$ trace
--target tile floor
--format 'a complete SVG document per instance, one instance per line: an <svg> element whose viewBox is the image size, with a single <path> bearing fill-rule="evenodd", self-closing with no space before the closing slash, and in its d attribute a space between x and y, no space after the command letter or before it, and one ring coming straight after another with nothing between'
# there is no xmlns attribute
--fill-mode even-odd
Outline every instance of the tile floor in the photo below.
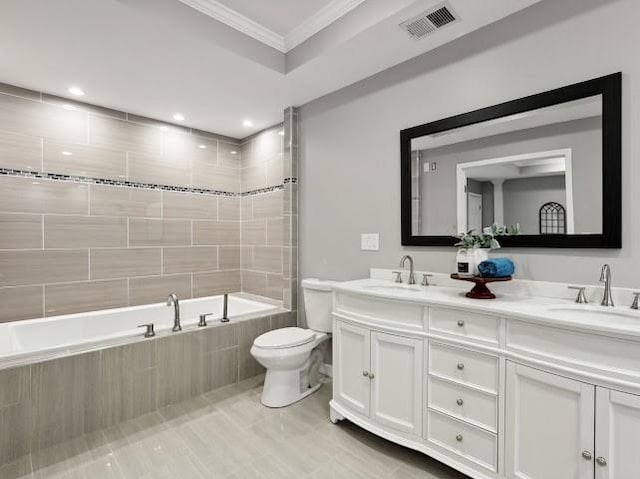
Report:
<svg viewBox="0 0 640 479"><path fill-rule="evenodd" d="M393 444L370 434L346 421L333 425L329 420L328 402L331 396L331 384L327 381L319 391L299 403L283 409L269 409L259 404L263 378L258 377L201 396L121 424L110 429L82 437L23 458L0 469L0 479L86 479L219 478L232 479L263 478L356 479L360 478L427 479L462 479L466 477L425 456Z"/></svg>

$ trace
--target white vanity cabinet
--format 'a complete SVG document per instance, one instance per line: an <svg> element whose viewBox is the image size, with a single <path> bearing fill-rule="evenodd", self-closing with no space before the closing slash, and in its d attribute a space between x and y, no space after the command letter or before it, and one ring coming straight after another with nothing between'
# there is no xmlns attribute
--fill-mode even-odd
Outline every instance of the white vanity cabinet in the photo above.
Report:
<svg viewBox="0 0 640 479"><path fill-rule="evenodd" d="M380 332L362 327L343 321L336 321L334 344L334 394L342 404L357 413L374 421L381 426L412 435L420 435L422 430L422 417L421 412L422 392L423 340Z"/></svg>
<svg viewBox="0 0 640 479"><path fill-rule="evenodd" d="M519 309L510 314L511 303L505 301L497 313L490 303L462 301L456 292L447 305L440 295L436 304L407 295L404 300L345 289L334 292L334 336L333 349L334 394L331 403L331 419L336 422L344 418L391 441L418 450L475 479L640 479L640 334L626 334L596 326L553 322L545 317L528 316Z"/></svg>

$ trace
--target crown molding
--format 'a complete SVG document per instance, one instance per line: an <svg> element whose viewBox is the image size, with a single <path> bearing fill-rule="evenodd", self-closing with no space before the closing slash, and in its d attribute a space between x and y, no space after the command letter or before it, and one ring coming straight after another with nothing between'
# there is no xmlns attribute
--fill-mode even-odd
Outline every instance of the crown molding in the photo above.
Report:
<svg viewBox="0 0 640 479"><path fill-rule="evenodd" d="M334 0L324 7L295 28L284 37L284 43L286 51L290 51L339 19L363 3L366 0Z"/></svg>
<svg viewBox="0 0 640 479"><path fill-rule="evenodd" d="M263 43L284 53L286 53L284 38L280 35L267 28L262 25L214 0L179 0L180 2L237 30Z"/></svg>
<svg viewBox="0 0 640 479"><path fill-rule="evenodd" d="M222 4L215 0L179 0L180 2L261 42L284 53L286 53L304 42L364 2L366 0L334 0L296 27L284 37L278 34L249 18Z"/></svg>

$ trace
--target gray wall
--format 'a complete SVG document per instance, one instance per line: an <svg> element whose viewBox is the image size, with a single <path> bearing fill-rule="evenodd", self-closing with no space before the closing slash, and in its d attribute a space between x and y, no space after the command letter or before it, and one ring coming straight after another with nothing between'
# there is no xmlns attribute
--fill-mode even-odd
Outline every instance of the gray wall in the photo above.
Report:
<svg viewBox="0 0 640 479"><path fill-rule="evenodd" d="M521 234L539 234L539 211L541 206L551 201L556 202L566 207L565 176L552 176L548 177L541 177L506 180L503 185L504 213L505 224L510 225L519 223ZM574 221L577 231L585 231L577 228L578 224Z"/></svg>
<svg viewBox="0 0 640 479"><path fill-rule="evenodd" d="M574 196L575 232L602 232L601 221L602 141L601 118L594 117L546 126L517 131L428 150L423 150L421 156L425 162L437 162L437 170L426 173L420 168L422 176L422 234L437 234L444 235L457 233L456 198L456 164L501 157L570 148L572 152ZM505 219L505 224L510 225L518 222L510 222ZM562 204L567 203L564 198Z"/></svg>
<svg viewBox="0 0 640 479"><path fill-rule="evenodd" d="M631 205L640 204L640 162L640 136L634 133L640 126L640 59L636 47L640 42L637 20L640 16L640 3L636 0L565 0L541 2L500 22L345 89L301 107L300 112L300 278L315 277L343 280L368 276L369 267L396 267L402 254L413 254L418 268L441 272L453 271L455 252L453 248L423 247L402 247L400 231L400 182L399 133L401 129L619 71L623 71L623 250L510 249L501 252L515 259L518 278L597 284L601 264L608 262L613 266L615 286L640 287L637 271L640 267L640 243L633 240L640 235L640 217L633 214ZM380 232L380 252L360 251L360 233ZM616 25L605 31L602 25Z"/></svg>

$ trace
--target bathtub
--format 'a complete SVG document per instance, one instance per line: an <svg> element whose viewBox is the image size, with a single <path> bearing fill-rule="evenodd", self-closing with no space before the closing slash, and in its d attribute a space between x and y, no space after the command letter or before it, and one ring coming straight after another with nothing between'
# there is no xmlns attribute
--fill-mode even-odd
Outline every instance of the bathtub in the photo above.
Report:
<svg viewBox="0 0 640 479"><path fill-rule="evenodd" d="M13 363L31 359L37 360L139 340L142 338L145 330L138 325L153 323L157 335L173 334L174 308L163 303L57 316L47 318L4 323L0 323L0 368L9 366ZM214 313L206 319L210 323L214 323L222 318L223 296L214 296L180 301L181 319L182 328L186 331L196 329L200 314ZM253 318L269 312L276 312L283 309L278 306L230 294L228 305L228 316L232 322Z"/></svg>

